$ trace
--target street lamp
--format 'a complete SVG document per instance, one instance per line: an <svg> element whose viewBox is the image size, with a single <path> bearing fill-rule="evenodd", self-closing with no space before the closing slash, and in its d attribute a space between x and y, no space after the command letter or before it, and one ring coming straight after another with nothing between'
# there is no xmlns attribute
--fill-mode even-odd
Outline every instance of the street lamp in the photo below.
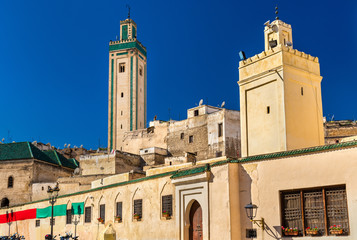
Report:
<svg viewBox="0 0 357 240"><path fill-rule="evenodd" d="M80 221L80 215L78 215L78 219L73 213L72 218L72 222L75 226L75 230L74 237L73 239L76 240L79 238L76 236L76 230L77 226ZM78 208L78 212L79 210L78 214L80 214L80 210L81 210L79 206ZM72 211L74 214L74 210L73 212L74 209L72 207Z"/></svg>
<svg viewBox="0 0 357 240"><path fill-rule="evenodd" d="M251 222L256 224L264 231L265 227L264 224L265 226L264 218L261 218L261 220L254 220L254 219L256 216L257 212L257 208L259 208L254 204L250 203L246 205L245 208L247 216L250 220Z"/></svg>
<svg viewBox="0 0 357 240"><path fill-rule="evenodd" d="M53 227L54 217L53 219L54 211L54 205L57 199L58 195L58 193L60 190L57 183L55 187L53 188L52 189L49 185L47 191L49 198L49 202L51 205L51 223L50 221L51 229L51 240L53 239Z"/></svg>
<svg viewBox="0 0 357 240"><path fill-rule="evenodd" d="M13 214L13 210L11 210L10 215L8 211L6 211L6 215L7 223L9 226L9 232L8 236L10 239L10 227L12 223Z"/></svg>

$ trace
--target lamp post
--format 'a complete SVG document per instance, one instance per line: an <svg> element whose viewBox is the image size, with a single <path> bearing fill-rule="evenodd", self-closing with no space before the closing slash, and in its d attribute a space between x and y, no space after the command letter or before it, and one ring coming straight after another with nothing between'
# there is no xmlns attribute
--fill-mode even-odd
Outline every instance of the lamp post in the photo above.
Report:
<svg viewBox="0 0 357 240"><path fill-rule="evenodd" d="M54 211L54 205L57 199L58 195L58 193L60 190L57 183L55 187L53 188L52 189L49 185L47 191L49 198L49 202L51 205L51 223L50 221L51 229L51 240L53 239L53 227L54 217L53 219Z"/></svg>
<svg viewBox="0 0 357 240"><path fill-rule="evenodd" d="M247 216L250 220L251 222L256 224L264 231L265 227L264 224L265 226L264 218L261 218L261 220L254 220L254 219L256 216L257 212L257 208L259 208L254 204L250 203L246 205L245 208Z"/></svg>
<svg viewBox="0 0 357 240"><path fill-rule="evenodd" d="M72 222L75 226L75 231L73 240L74 238L75 240L79 238L76 236L76 230L77 226L80 221L80 217L79 215L77 219L77 216L73 215L72 218L73 216Z"/></svg>

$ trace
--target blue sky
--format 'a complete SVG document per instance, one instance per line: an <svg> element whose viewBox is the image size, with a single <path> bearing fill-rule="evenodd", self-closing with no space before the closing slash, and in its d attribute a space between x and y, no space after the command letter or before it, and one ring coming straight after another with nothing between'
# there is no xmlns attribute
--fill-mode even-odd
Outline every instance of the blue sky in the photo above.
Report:
<svg viewBox="0 0 357 240"><path fill-rule="evenodd" d="M105 147L107 143L108 53L108 42L119 35L119 22L127 17L126 3L131 5L131 15L138 26L138 38L148 50L148 121L156 115L162 120L186 118L186 109L195 106L203 98L205 104L217 106L225 100L227 108L239 110L238 67L239 51L244 50L248 58L260 52L264 49L263 23L274 18L274 8L277 1L256 0L246 1L223 0L219 1L167 1L162 0L146 1L117 1L51 0L19 1L3 0L0 9L0 59L1 95L0 140L11 141L34 141L49 142L61 148L65 143L90 148ZM334 115L335 119L357 119L356 95L357 85L356 69L357 37L357 1L308 0L279 1L279 18L292 25L294 48L320 58L322 81L323 114L329 118Z"/></svg>

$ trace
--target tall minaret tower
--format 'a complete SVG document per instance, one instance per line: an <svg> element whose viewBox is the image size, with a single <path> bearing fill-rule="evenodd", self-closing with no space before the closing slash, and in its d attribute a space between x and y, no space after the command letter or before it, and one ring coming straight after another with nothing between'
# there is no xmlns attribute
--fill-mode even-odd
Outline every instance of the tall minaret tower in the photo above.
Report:
<svg viewBox="0 0 357 240"><path fill-rule="evenodd" d="M241 129L242 157L248 156L296 149L320 145L324 145L324 137L321 92L321 83L320 68L318 58L293 49L291 26L278 19L271 23L267 22L264 29L265 43L265 51L250 58L240 61L239 66L240 105L241 117Z"/></svg>
<svg viewBox="0 0 357 240"><path fill-rule="evenodd" d="M137 24L131 19L129 14L128 19L120 22L120 39L115 41L110 41L109 46L109 90L108 143L108 149L114 149L121 150L122 139L124 132L131 131L139 129L146 128L146 110L147 68L146 49L137 39Z"/></svg>

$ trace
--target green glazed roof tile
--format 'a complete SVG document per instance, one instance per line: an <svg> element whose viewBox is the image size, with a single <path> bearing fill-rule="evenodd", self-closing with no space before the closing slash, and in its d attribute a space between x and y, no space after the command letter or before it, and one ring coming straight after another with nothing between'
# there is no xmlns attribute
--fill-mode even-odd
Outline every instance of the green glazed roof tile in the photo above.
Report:
<svg viewBox="0 0 357 240"><path fill-rule="evenodd" d="M270 159L297 155L301 154L317 152L320 152L325 150L338 149L350 147L357 146L357 141L349 141L351 142L337 143L339 144L326 145L308 148L293 150L267 154L251 156L247 157L241 158L236 162L241 163L252 161Z"/></svg>

